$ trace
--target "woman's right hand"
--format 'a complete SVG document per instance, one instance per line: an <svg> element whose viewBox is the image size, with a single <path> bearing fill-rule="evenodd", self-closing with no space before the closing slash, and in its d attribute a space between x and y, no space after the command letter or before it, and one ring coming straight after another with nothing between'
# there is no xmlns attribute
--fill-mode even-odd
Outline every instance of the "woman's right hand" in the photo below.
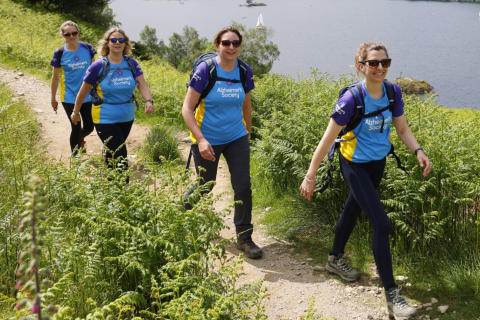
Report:
<svg viewBox="0 0 480 320"><path fill-rule="evenodd" d="M203 159L204 158L206 160L215 161L215 154L213 149L209 142L205 139L201 139L203 140L198 141L198 145L199 151Z"/></svg>
<svg viewBox="0 0 480 320"><path fill-rule="evenodd" d="M304 178L304 179L299 189L300 189L302 196L306 198L307 200L311 200L311 196L312 196L315 189L315 180L313 179L314 180L307 181L307 178Z"/></svg>

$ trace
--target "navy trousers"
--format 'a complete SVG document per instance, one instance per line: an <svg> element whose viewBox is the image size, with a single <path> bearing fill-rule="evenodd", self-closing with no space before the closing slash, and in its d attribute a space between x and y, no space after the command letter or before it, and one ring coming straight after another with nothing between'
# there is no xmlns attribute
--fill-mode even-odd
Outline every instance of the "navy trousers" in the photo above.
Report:
<svg viewBox="0 0 480 320"><path fill-rule="evenodd" d="M78 148L80 143L84 141L84 138L93 132L94 126L91 113L92 103L90 102L83 103L80 110L81 117L81 121L74 125L72 122L70 117L72 113L74 108L74 104L62 102L62 104L68 117L69 121L71 125L70 144L72 152L72 155L76 155L76 151L75 148ZM83 127L81 126L83 122Z"/></svg>
<svg viewBox="0 0 480 320"><path fill-rule="evenodd" d="M350 190L350 192L343 211L338 222L336 230L333 248L330 254L336 256L340 253L344 253L345 246L352 232L359 214L364 211L371 224L373 229L373 252L378 272L384 288L388 290L395 285L393 274L392 262L389 242L390 222L381 202L376 190L378 187L382 178L386 162L386 158L379 160L366 163L355 163L348 161L340 154L340 165L342 174Z"/></svg>

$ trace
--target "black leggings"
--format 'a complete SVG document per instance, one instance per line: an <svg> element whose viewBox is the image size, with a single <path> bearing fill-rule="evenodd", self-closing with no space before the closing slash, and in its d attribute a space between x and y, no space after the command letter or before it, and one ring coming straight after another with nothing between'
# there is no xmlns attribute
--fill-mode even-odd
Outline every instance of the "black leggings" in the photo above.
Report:
<svg viewBox="0 0 480 320"><path fill-rule="evenodd" d="M123 163L125 170L128 166L127 155L127 150L125 142L128 137L132 127L134 120L131 121L111 124L95 124L95 126L97 133L104 145L107 149L106 152L105 161L110 168L115 168L115 163L109 160L111 159L120 160L124 159Z"/></svg>
<svg viewBox="0 0 480 320"><path fill-rule="evenodd" d="M74 125L72 122L70 117L73 112L74 104L62 102L64 108L68 118L71 125L70 144L72 152L72 156L76 154L75 148L78 148L80 143L84 141L84 138L93 132L94 126L91 113L92 103L90 102L83 103L80 110L81 117L81 121ZM81 126L83 122L83 127Z"/></svg>
<svg viewBox="0 0 480 320"><path fill-rule="evenodd" d="M386 162L386 158L379 160L366 163L355 163L348 161L340 154L340 165L343 176L350 190L350 192L343 211L338 222L336 230L333 248L330 254L336 256L340 253L344 253L345 246L352 232L358 217L361 211L365 213L371 224L373 229L373 252L378 272L384 288L388 290L395 285L389 241L390 221L380 201L380 199L376 191L382 178Z"/></svg>

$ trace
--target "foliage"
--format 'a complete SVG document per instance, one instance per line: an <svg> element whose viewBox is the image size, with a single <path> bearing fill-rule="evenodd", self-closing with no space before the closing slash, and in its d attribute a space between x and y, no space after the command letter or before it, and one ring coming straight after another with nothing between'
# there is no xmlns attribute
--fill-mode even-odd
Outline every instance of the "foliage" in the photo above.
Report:
<svg viewBox="0 0 480 320"><path fill-rule="evenodd" d="M40 12L8 0L0 0L0 45L0 56L7 61L15 61L25 67L30 67L39 69L50 76L51 68L50 63L55 49L62 45L63 41L59 33L59 28L62 23L67 20L73 19L72 16L48 12ZM103 35L104 29L98 27L81 21L76 21L81 30L80 37L81 41L96 44L99 39ZM28 34L24 30L29 30Z"/></svg>
<svg viewBox="0 0 480 320"><path fill-rule="evenodd" d="M250 65L255 75L259 76L267 74L271 69L275 60L277 60L280 54L278 47L271 39L274 34L274 30L271 28L265 28L261 29L253 28L248 29L243 25L233 21L231 25L235 27L239 30L243 37L242 46L240 57L243 61Z"/></svg>
<svg viewBox="0 0 480 320"><path fill-rule="evenodd" d="M178 142L172 135L171 131L164 126L160 124L156 126L152 127L150 131L147 135L145 142L145 151L151 161L160 162L164 160L175 160L179 159L180 155L178 148Z"/></svg>
<svg viewBox="0 0 480 320"><path fill-rule="evenodd" d="M114 20L115 16L112 9L107 6L112 0L76 0L74 6L70 0L19 0L18 2L42 7L52 12L59 12L72 15L81 20L87 22L92 23L106 29L113 26L118 26L120 23Z"/></svg>
<svg viewBox="0 0 480 320"><path fill-rule="evenodd" d="M21 299L16 307L19 310L27 305L31 308L31 312L38 315L39 320L48 320L53 313L57 311L53 304L48 306L43 312L42 317L41 298L41 294L40 290L50 287L52 282L47 278L51 276L51 272L47 267L39 271L39 261L42 256L42 247L44 242L41 236L45 235L45 230L41 225L41 221L46 220L46 216L43 214L44 208L44 204L43 189L44 185L40 178L36 176L31 177L24 199L26 209L20 216L21 219L19 227L21 232L31 229L30 233L25 232L21 239L22 251L19 257L18 262L17 275L21 277L14 287L18 290L22 290L28 297L34 297L33 301L27 298Z"/></svg>
<svg viewBox="0 0 480 320"><path fill-rule="evenodd" d="M159 41L156 35L156 29L154 28L150 28L147 24L144 29L140 32L140 43L146 47L146 51L147 51L149 55L155 55L160 56L160 57L164 55L166 49L163 40Z"/></svg>
<svg viewBox="0 0 480 320"><path fill-rule="evenodd" d="M0 158L2 183L0 187L0 264L1 268L0 289L3 301L20 298L12 290L16 280L16 259L21 249L21 231L19 227L19 216L22 211L22 196L27 189L27 182L35 172L45 181L45 186L35 189L42 194L46 220L41 224L45 231L42 259L38 260L38 269L53 270L50 279L54 284L43 295L41 304L58 306L57 319L79 319L130 318L210 319L226 318L233 319L265 319L261 302L265 295L260 281L243 287L236 285L242 258L225 259L225 241L218 237L223 225L222 218L231 207L217 213L213 206L216 198L211 195L203 196L191 211L184 211L180 200L186 185L190 183L185 172L169 161L157 170L144 172L144 180L132 180L128 188L124 188L124 173L109 170L98 157L84 162L73 159L70 166L45 162L39 152L44 146L35 147L36 126L30 112L20 103L11 103L12 96L2 85L0 91ZM0 313L24 317L26 309L16 311L1 302Z"/></svg>
<svg viewBox="0 0 480 320"><path fill-rule="evenodd" d="M175 33L169 39L169 46L167 47L165 56L166 60L181 72L190 71L195 60L199 55L208 51L208 42L207 38L199 38L199 33L192 27L184 26L182 35Z"/></svg>

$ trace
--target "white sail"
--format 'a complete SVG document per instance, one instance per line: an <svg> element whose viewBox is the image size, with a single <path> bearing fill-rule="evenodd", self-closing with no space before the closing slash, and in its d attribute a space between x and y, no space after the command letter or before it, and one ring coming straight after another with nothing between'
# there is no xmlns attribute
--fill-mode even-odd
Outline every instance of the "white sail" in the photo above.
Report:
<svg viewBox="0 0 480 320"><path fill-rule="evenodd" d="M262 28L266 27L264 25L262 14L260 13L258 17L257 24L257 28Z"/></svg>

